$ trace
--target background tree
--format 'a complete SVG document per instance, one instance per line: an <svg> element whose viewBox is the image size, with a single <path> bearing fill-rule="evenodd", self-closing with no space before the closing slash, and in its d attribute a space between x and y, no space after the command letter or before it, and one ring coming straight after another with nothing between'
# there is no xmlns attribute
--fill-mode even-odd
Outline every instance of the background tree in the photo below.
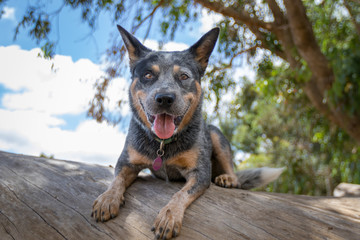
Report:
<svg viewBox="0 0 360 240"><path fill-rule="evenodd" d="M131 31L135 33L141 26L146 26L146 38L153 24L156 14L162 14L160 23L164 41L170 39L189 22L198 19L203 9L220 14L222 18L217 24L221 29L217 55L208 69L204 83L209 90L205 99L215 102L215 111L221 106L224 111L216 111L216 114L206 116L211 120L216 120L233 143L235 149L252 154L247 162L249 166L256 161L269 164L284 165L288 167L281 184L269 186L269 190L309 194L330 194L334 186L341 181L360 183L359 147L360 139L360 46L360 2L356 0L331 1L271 0L256 1L248 0L229 1L189 0L180 1L172 0L145 0L134 2L123 0L63 0L63 5L56 11L51 13L45 12L47 1L29 7L15 31L15 36L23 27L41 45L45 56L51 57L56 49L56 41L49 39L49 34L53 27L51 19L65 7L80 8L83 21L88 24L91 29L95 29L97 18L100 12L107 12L113 16L114 23L126 18L131 9L136 9ZM118 122L117 118L108 113L104 106L106 90L111 79L121 74L124 66L122 62L125 51L120 41L114 41L107 54L110 65L105 76L97 82L97 92L90 105L88 114L99 121ZM257 72L256 80L234 79L232 70L243 63L245 59ZM233 92L231 100L220 98L224 92ZM241 90L235 86L243 86Z"/></svg>

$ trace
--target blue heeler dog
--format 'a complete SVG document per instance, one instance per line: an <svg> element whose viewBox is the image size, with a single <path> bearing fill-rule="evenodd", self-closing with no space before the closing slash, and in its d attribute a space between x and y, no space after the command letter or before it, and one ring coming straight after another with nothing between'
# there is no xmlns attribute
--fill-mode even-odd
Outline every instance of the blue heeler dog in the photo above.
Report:
<svg viewBox="0 0 360 240"><path fill-rule="evenodd" d="M132 78L132 83L129 90L130 105L133 113L125 145L116 165L114 180L108 189L96 199L93 205L92 217L97 221L106 221L117 216L120 208L124 201L124 192L137 177L138 173L143 169L148 168L158 178L172 180L186 179L186 183L182 189L174 195L168 204L161 209L154 222L152 229L157 239L169 239L178 235L180 231L185 210L193 201L203 194L212 181L220 187L248 189L264 185L276 179L281 174L282 169L261 168L242 171L235 173L233 169L232 152L228 141L217 127L206 124L202 116L203 92L201 88L201 78L204 74L209 58L218 38L219 28L215 28L210 31L188 49L183 51L153 51L144 46L133 36L120 26L118 28L128 51Z"/></svg>

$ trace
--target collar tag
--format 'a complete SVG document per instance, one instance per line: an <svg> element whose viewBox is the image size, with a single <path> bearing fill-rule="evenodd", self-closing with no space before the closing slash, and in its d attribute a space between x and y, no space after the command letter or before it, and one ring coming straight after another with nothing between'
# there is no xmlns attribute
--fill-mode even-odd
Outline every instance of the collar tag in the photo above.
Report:
<svg viewBox="0 0 360 240"><path fill-rule="evenodd" d="M157 151L157 157L153 162L152 166L155 171L156 171L160 170L162 166L162 162L163 162L161 157L164 155L164 151L163 149L165 144L165 140L162 140L160 143L160 147Z"/></svg>
<svg viewBox="0 0 360 240"><path fill-rule="evenodd" d="M159 140L161 141L157 140L160 142L160 147L157 151L157 157L153 162L152 166L155 171L157 171L161 169L162 168L164 168L164 170L166 181L168 184L169 180L167 173L166 165L162 163L164 162L163 161L161 157L164 155L164 147L166 143L167 145L166 141L167 140L169 140L170 139L166 139L166 140ZM174 140L171 137L170 140L170 142Z"/></svg>
<svg viewBox="0 0 360 240"><path fill-rule="evenodd" d="M162 166L162 159L159 155L154 161L152 165L153 169L156 171L160 170Z"/></svg>

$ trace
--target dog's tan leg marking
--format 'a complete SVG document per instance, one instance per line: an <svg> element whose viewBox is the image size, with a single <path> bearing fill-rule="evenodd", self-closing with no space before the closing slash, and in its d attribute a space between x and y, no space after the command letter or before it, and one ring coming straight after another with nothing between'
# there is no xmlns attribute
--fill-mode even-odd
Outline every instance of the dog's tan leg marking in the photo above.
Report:
<svg viewBox="0 0 360 240"><path fill-rule="evenodd" d="M173 157L166 161L166 164L169 165L174 165L181 168L186 169L194 169L197 164L197 162L199 154L199 150L196 146L195 148L189 150L181 153Z"/></svg>
<svg viewBox="0 0 360 240"><path fill-rule="evenodd" d="M220 175L215 178L215 182L218 186L230 188L231 187L237 187L239 186L238 179L234 172L232 164L232 157L230 148L227 147L225 150L221 145L220 138L218 134L214 132L210 132L213 148L214 158L215 156L216 160L225 173Z"/></svg>
<svg viewBox="0 0 360 240"><path fill-rule="evenodd" d="M184 97L185 102L190 102L190 106L185 115L178 128L179 133L184 127L188 125L192 118L194 113L196 110L200 102L202 92L200 84L197 82L195 82L197 91L195 96L193 93L186 94Z"/></svg>
<svg viewBox="0 0 360 240"><path fill-rule="evenodd" d="M178 235L182 226L182 222L185 211L187 207L205 191L205 187L202 191L197 191L191 194L188 192L193 186L197 184L195 177L190 177L184 187L180 191L175 193L170 201L165 207L161 209L158 215L155 220L152 230L153 230L155 234L155 238L159 239L169 239Z"/></svg>
<svg viewBox="0 0 360 240"><path fill-rule="evenodd" d="M138 165L142 165L147 167L151 166L152 162L149 158L144 155L141 154L132 147L130 145L127 150L128 151L129 161L131 164Z"/></svg>
<svg viewBox="0 0 360 240"><path fill-rule="evenodd" d="M139 173L130 168L125 166L115 178L112 182L108 189L102 194L94 201L93 206L92 217L97 221L101 221L103 222L108 220L117 216L119 211L120 206L124 204L124 193L127 187L131 185L131 184L136 178Z"/></svg>

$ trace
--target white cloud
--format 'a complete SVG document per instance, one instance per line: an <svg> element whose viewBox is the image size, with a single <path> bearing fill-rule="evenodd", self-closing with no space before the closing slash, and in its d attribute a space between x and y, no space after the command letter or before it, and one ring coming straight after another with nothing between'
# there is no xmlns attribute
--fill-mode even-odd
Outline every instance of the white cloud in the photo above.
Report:
<svg viewBox="0 0 360 240"><path fill-rule="evenodd" d="M201 24L200 29L200 33L203 34L205 33L214 27L215 27L216 23L220 22L222 19L223 18L221 14L207 11L209 10L203 9L202 8L200 22Z"/></svg>
<svg viewBox="0 0 360 240"><path fill-rule="evenodd" d="M125 135L119 129L104 124L99 124L92 120L87 120L80 123L75 130L64 130L60 128L67 123L61 118L61 114L72 114L79 115L84 114L90 100L94 93L93 85L100 76L104 74L100 66L93 63L89 60L83 59L73 62L71 57L57 55L50 61L38 57L39 49L34 49L29 51L23 50L16 46L0 47L0 84L15 92L7 92L1 99L3 107L0 111L0 149L2 150L34 155L38 155L42 152L49 154L54 154L56 158L115 165L125 140ZM122 87L128 85L124 79L120 78L112 82L108 92L111 97L127 99L127 91ZM108 102L106 108L115 109L116 107L112 102ZM125 108L122 113L129 114L129 109ZM50 70L53 63L56 71Z"/></svg>
<svg viewBox="0 0 360 240"><path fill-rule="evenodd" d="M87 120L82 123L73 131L59 129L59 125L63 123L63 120L52 117L44 113L40 113L32 111L12 111L0 109L0 117L1 121L0 128L0 147L2 150L15 151L19 153L34 155L38 155L42 152L49 154L54 154L56 158L107 165L115 165L117 158L121 152L125 139L125 135L116 128L110 126L104 123L100 124L93 120Z"/></svg>
<svg viewBox="0 0 360 240"><path fill-rule="evenodd" d="M234 72L233 77L235 80L239 80L240 78L245 77L252 82L254 82L255 81L256 73L252 67L248 64L244 64L242 67L238 67L234 69Z"/></svg>
<svg viewBox="0 0 360 240"><path fill-rule="evenodd" d="M50 113L48 114L74 114L85 111L88 103L94 93L93 85L98 78L103 74L99 66L86 59L81 59L75 62L72 61L71 57L56 55L52 61L37 57L41 49L34 49L30 51L21 50L18 46L11 46L9 47L0 47L0 59L1 77L0 82L10 89L15 91L24 90L18 93L14 93L6 94L2 100L3 106L12 110L31 110ZM53 63L56 70L52 71L51 67Z"/></svg>
<svg viewBox="0 0 360 240"><path fill-rule="evenodd" d="M190 47L189 46L189 45L183 43L179 43L171 41L163 45L161 50L164 51L180 51L185 50ZM158 42L155 40L149 40L151 39L147 40L144 43L145 46L153 50L160 50L159 46L159 42Z"/></svg>
<svg viewBox="0 0 360 240"><path fill-rule="evenodd" d="M128 104L121 105L121 109L119 109L118 102L120 99L125 100L123 99L127 100L129 86L129 82L122 78L116 78L111 81L108 87L106 93L106 97L107 95L108 99L106 99L105 103L109 111L114 112L118 112L122 115L126 115L130 114L130 108Z"/></svg>
<svg viewBox="0 0 360 240"><path fill-rule="evenodd" d="M7 7L5 6L3 9L4 12L1 18L4 19L12 20L15 21L15 8Z"/></svg>

